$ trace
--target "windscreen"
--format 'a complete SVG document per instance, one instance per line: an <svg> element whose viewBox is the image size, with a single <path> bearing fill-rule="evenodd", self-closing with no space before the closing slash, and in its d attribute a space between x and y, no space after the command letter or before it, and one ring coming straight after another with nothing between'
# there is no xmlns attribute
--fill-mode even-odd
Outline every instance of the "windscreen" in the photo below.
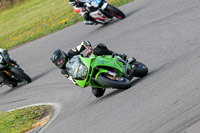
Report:
<svg viewBox="0 0 200 133"><path fill-rule="evenodd" d="M84 80L87 76L88 71L87 67L83 64L79 56L75 56L69 60L66 65L66 67L69 73L72 77L74 79L80 80Z"/></svg>

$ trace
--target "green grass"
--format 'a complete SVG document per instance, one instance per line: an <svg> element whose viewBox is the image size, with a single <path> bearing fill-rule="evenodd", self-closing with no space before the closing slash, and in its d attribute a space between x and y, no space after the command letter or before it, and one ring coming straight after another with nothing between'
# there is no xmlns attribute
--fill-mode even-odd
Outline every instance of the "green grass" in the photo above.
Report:
<svg viewBox="0 0 200 133"><path fill-rule="evenodd" d="M77 13L73 12L72 6L68 4L68 0L29 0L22 4L14 7L0 12L0 47L3 48L8 49L15 46L38 38L48 34L55 31L71 25L75 23L83 20L83 18ZM112 5L117 6L122 5L131 1L133 0L109 0Z"/></svg>
<svg viewBox="0 0 200 133"><path fill-rule="evenodd" d="M48 105L42 105L40 106L35 106L27 108L17 110L9 112L6 112L0 113L0 133L22 133L30 130L31 128L32 130L32 125L40 120L44 117L52 113L53 111L52 107Z"/></svg>

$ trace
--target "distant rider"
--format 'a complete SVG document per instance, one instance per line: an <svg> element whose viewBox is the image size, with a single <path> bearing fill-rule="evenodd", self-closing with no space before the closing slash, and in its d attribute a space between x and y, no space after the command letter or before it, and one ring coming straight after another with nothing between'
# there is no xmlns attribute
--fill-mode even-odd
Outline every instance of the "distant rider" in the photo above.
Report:
<svg viewBox="0 0 200 133"><path fill-rule="evenodd" d="M81 52L87 49L87 54L90 55L92 51L91 43L88 41L83 41L82 43L75 48L69 50L68 53L66 53L62 50L58 49L53 52L50 57L51 61L60 69L61 69L61 73L70 80L74 83L73 79L72 78L68 73L66 69L66 64L73 56L81 54ZM114 54L114 53L114 52L108 49L105 44L99 43L93 50L93 54L98 56L99 55L110 55ZM103 88L96 88L92 87L92 92L97 98L103 96L105 89ZM115 55L116 54L123 58L122 59L126 60L127 56L124 54L119 54L115 53Z"/></svg>
<svg viewBox="0 0 200 133"><path fill-rule="evenodd" d="M7 62L4 61L4 58L9 58L11 63L16 64L17 65L16 61L14 61L8 53L8 51L4 49L0 48L0 85L4 82L6 82L8 80L12 82L12 81L8 75L3 72L7 67Z"/></svg>
<svg viewBox="0 0 200 133"><path fill-rule="evenodd" d="M91 25L95 24L95 25L97 24L94 20L89 14L91 12L96 10L96 9L95 7L91 5L92 0L69 0L69 4L71 4L73 8L74 11L78 13L82 16L83 16L85 20L84 23L87 25Z"/></svg>

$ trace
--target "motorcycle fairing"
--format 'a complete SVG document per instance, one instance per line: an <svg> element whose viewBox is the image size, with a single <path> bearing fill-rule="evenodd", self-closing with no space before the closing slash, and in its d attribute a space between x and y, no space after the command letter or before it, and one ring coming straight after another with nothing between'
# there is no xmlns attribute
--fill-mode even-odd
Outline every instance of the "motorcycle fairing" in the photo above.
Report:
<svg viewBox="0 0 200 133"><path fill-rule="evenodd" d="M105 16L100 10L96 10L96 11L90 13L90 16L96 21L102 23L106 23L111 21L112 19Z"/></svg>
<svg viewBox="0 0 200 133"><path fill-rule="evenodd" d="M101 88L102 88L106 87L101 85L94 81L98 81L95 79L97 78L99 74L103 73L107 73L109 71L105 68L110 68L114 69L119 72L122 77L126 71L124 70L127 70L126 65L125 65L117 59L120 59L120 57L116 56L114 58L111 56L94 56L94 55L89 58L84 57L80 56L79 57L84 65L88 68L88 73L86 78L81 80L76 80L75 78L75 81L79 86L84 88L85 87L89 85L90 86ZM98 72L99 73L95 73L95 69L96 70L99 69ZM96 76L93 79L94 73Z"/></svg>

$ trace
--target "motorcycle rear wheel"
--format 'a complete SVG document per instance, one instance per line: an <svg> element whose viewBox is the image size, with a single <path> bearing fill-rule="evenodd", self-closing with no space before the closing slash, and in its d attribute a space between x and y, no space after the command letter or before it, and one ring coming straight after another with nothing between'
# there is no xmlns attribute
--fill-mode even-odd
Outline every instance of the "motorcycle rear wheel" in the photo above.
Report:
<svg viewBox="0 0 200 133"><path fill-rule="evenodd" d="M124 19L125 17L125 15L122 11L115 7L109 4L108 4L106 8L105 7L105 11L109 12L110 13L115 17L119 19Z"/></svg>
<svg viewBox="0 0 200 133"><path fill-rule="evenodd" d="M100 74L97 78L97 82L99 82L101 84L105 85L105 86L114 88L119 89L127 89L131 87L131 82L127 79L123 77L119 76L117 76L114 78L111 76L107 74Z"/></svg>

